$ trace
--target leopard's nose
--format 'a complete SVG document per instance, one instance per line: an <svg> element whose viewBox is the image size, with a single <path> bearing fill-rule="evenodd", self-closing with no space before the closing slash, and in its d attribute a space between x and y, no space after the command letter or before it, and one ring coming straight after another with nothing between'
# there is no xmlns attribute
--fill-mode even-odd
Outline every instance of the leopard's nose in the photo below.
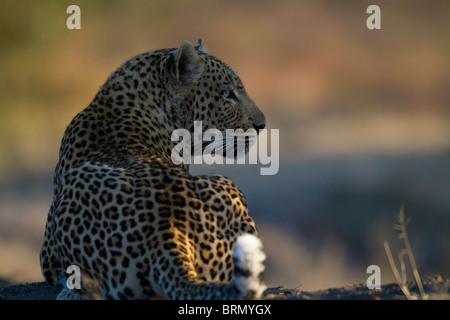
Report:
<svg viewBox="0 0 450 320"><path fill-rule="evenodd" d="M265 122L260 124L256 124L254 123L253 125L254 129L259 133L259 131L264 129L266 125Z"/></svg>

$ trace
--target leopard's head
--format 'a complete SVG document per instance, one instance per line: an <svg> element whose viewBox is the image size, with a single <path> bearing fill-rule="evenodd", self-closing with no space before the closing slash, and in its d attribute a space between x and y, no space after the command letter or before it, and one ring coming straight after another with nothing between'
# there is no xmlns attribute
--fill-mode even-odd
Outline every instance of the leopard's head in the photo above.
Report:
<svg viewBox="0 0 450 320"><path fill-rule="evenodd" d="M189 41L184 41L179 48L174 50L167 65L172 91L178 96L180 117L184 118L185 128L194 133L195 121L201 121L202 130L214 129L221 132L223 139L218 141L217 135L209 141L204 141L201 148L215 148L215 152L231 158L237 158L239 146L244 147L246 155L251 147L255 142L258 132L265 128L266 120L264 115L247 93L241 80L235 71L222 61L211 55L205 50L201 39L195 47Z"/></svg>

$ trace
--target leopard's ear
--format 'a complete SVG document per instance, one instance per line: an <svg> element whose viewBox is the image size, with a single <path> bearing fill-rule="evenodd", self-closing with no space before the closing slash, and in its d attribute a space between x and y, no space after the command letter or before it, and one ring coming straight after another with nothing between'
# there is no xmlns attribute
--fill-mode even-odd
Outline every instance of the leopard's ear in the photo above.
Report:
<svg viewBox="0 0 450 320"><path fill-rule="evenodd" d="M199 57L195 47L189 42L185 40L178 49L174 51L173 56L173 65L172 67L175 84L190 84L195 82L199 79L203 72L204 66L204 60Z"/></svg>

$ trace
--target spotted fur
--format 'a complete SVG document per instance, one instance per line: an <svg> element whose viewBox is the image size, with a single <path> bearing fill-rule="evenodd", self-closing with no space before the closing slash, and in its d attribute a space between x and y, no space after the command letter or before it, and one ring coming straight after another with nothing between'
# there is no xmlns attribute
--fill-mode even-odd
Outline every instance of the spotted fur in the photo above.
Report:
<svg viewBox="0 0 450 320"><path fill-rule="evenodd" d="M141 54L127 61L111 75L90 104L71 121L64 134L54 177L54 198L49 212L40 259L42 271L46 281L53 286L64 285L67 277L66 268L71 265L78 265L82 272L82 289L69 291L64 286L60 298L144 299L158 296L173 299L224 299L259 298L264 287L261 281L264 257L261 246L252 244L252 251L262 251L255 263L248 263L252 256L241 248L233 254L234 245L238 236L257 233L253 219L249 216L244 195L230 179L222 176L191 176L186 165L175 165L171 160L171 151L177 142L171 141L171 133L180 127L192 132L194 120L202 120L204 129L262 129L265 125L264 115L248 96L238 75L226 64L203 50L201 43L195 47L185 40L178 49L166 49Z"/></svg>

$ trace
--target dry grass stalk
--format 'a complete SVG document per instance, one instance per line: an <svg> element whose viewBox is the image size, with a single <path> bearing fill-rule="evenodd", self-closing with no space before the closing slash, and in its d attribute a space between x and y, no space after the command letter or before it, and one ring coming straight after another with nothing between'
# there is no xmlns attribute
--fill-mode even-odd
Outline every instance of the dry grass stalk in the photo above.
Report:
<svg viewBox="0 0 450 320"><path fill-rule="evenodd" d="M402 205L397 216L397 220L398 224L393 225L395 230L399 231L398 238L403 240L405 247L398 255L400 263L401 273L399 272L391 252L388 242L384 240L384 247L396 281L399 286L407 298L407 299L411 300L418 299L418 297L411 294L406 284L407 280L406 273L406 267L405 262L403 256L408 256L412 269L413 274L416 280L422 299L424 300L428 299L428 295L425 293L415 260L406 230L406 228L410 221L410 218L405 218L404 209Z"/></svg>

